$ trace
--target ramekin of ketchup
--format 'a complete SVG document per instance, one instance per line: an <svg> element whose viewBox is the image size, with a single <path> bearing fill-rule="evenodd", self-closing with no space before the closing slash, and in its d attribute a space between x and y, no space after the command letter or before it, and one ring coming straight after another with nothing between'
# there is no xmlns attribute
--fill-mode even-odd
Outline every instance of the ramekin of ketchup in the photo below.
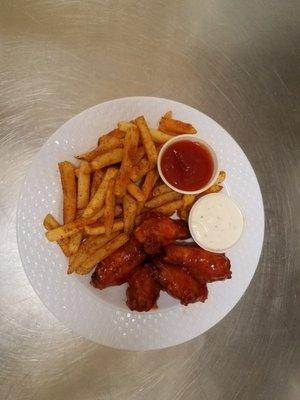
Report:
<svg viewBox="0 0 300 400"><path fill-rule="evenodd" d="M181 135L175 137L164 144L158 156L158 170L162 179L169 187L178 192L186 194L197 194L203 192L213 184L217 178L218 174L218 163L216 153L209 144L193 135Z"/></svg>

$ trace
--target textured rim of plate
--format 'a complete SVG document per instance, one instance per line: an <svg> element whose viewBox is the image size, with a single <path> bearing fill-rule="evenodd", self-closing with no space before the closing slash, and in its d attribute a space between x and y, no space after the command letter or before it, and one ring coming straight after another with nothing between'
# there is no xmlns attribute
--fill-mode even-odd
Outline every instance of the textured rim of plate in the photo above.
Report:
<svg viewBox="0 0 300 400"><path fill-rule="evenodd" d="M52 135L48 139L36 155L26 175L19 197L17 212L17 241L20 256L25 273L37 295L52 314L69 328L80 335L105 346L127 350L148 350L165 348L186 342L204 333L223 319L239 301L250 284L260 259L263 244L264 232L264 212L261 191L254 171L246 155L238 144L227 131L211 118L197 109L175 101L157 97L135 96L111 100L98 104L79 113L66 122ZM81 304L83 313L78 313L81 320L79 327L73 315L78 309L71 306L57 308L53 303L49 304L43 296L43 291L38 289L30 273L31 261L26 254L26 247L22 238L22 226L21 222L22 206L27 182L34 173L35 167L44 148L55 139L60 137L62 131L71 123L82 118L83 114L92 112L98 108L124 102L145 102L145 112L147 116L147 102L159 102L171 109L175 107L181 107L193 113L197 113L215 126L218 130L223 132L236 148L247 164L248 171L255 186L255 195L258 206L259 220L257 228L258 234L258 240L255 261L247 281L243 286L241 291L231 304L216 317L211 319L204 328L200 326L195 326L195 322L201 318L201 308L206 306L198 303L185 307L180 305L164 310L147 313L140 313L125 311L114 306L110 306L93 295L85 296L85 303ZM95 311L101 321L107 329L111 329L112 334L107 334L103 337L95 334L98 324L91 325L91 318L95 318ZM135 337L131 332L137 329L148 337L141 340L141 333ZM190 329L186 329L187 322L191 324ZM156 341L155 333L161 338ZM177 333L173 338L173 331ZM101 308L102 315L98 312ZM150 329L150 335L146 334Z"/></svg>

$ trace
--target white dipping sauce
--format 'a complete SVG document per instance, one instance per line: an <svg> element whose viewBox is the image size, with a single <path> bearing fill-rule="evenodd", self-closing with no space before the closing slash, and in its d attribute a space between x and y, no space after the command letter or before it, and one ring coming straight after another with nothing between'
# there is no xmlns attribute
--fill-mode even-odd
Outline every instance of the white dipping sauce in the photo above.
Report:
<svg viewBox="0 0 300 400"><path fill-rule="evenodd" d="M205 195L197 201L192 208L189 217L189 226L193 240L203 248L209 251L222 252L233 246L238 240L242 233L244 223L243 216L239 208L233 200L226 195L219 193Z"/></svg>

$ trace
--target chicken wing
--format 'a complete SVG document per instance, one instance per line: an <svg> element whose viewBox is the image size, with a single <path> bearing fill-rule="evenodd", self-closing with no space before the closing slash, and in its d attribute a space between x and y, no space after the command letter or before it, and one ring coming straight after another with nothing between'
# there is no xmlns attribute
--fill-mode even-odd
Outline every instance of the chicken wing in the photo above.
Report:
<svg viewBox="0 0 300 400"><path fill-rule="evenodd" d="M146 255L138 241L134 239L131 239L112 254L99 263L92 275L91 282L90 282L95 288L103 289L109 286L121 285L126 282L136 267L143 263Z"/></svg>
<svg viewBox="0 0 300 400"><path fill-rule="evenodd" d="M166 262L179 265L186 269L198 282L212 282L231 278L230 266L231 267L230 261L224 254L208 252L196 245L178 245L172 244L165 247L165 253L163 260Z"/></svg>
<svg viewBox="0 0 300 400"><path fill-rule="evenodd" d="M152 212L143 214L141 224L135 229L134 234L135 238L143 245L145 251L149 254L154 254L158 252L162 246L169 244L173 242L178 239L186 239L190 237L188 226L186 222L182 220L173 220L165 215Z"/></svg>
<svg viewBox="0 0 300 400"><path fill-rule="evenodd" d="M179 267L174 265L155 260L155 262L157 269L155 272L155 277L161 286L168 294L177 299L179 299L182 304L185 305L199 301L203 302L207 299L208 293L207 287L205 283L201 283L197 281L192 277L186 271Z"/></svg>
<svg viewBox="0 0 300 400"><path fill-rule="evenodd" d="M151 267L147 264L146 264L136 269L129 279L128 282L129 285L126 292L127 298L126 302L128 306L131 310L142 311L148 311L154 307L160 292L160 288L157 283L153 276L153 271Z"/></svg>

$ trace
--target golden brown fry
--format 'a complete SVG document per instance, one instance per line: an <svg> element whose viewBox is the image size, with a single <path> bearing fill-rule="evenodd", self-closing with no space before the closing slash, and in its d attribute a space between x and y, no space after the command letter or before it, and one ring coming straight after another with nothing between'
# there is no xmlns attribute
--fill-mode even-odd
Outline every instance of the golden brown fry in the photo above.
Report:
<svg viewBox="0 0 300 400"><path fill-rule="evenodd" d="M73 273L79 266L82 262L94 253L108 242L118 235L118 231L108 236L103 235L97 236L91 236L86 239L87 240L81 243L80 247L77 253L72 256L70 260L67 274Z"/></svg>
<svg viewBox="0 0 300 400"><path fill-rule="evenodd" d="M182 194L172 191L173 192L168 192L152 198L152 199L145 203L145 207L148 208L155 208L159 207L164 204L176 200L180 199L182 196Z"/></svg>
<svg viewBox="0 0 300 400"><path fill-rule="evenodd" d="M166 112L163 116L165 118L172 118L173 114L172 111L170 111Z"/></svg>
<svg viewBox="0 0 300 400"><path fill-rule="evenodd" d="M154 209L153 211L167 215L172 215L175 211L179 210L182 206L182 200L176 200L162 205L161 206Z"/></svg>
<svg viewBox="0 0 300 400"><path fill-rule="evenodd" d="M130 233L133 229L137 211L137 202L128 194L126 194L123 199L123 205L124 225L124 232L126 233Z"/></svg>
<svg viewBox="0 0 300 400"><path fill-rule="evenodd" d="M90 192L90 174L85 172L89 169L88 161L82 161L80 165L78 180L77 185L77 209L82 209L86 207L89 202Z"/></svg>
<svg viewBox="0 0 300 400"><path fill-rule="evenodd" d="M159 130L168 134L193 134L197 133L196 129L190 124L179 120L174 120L176 119L162 117L159 123Z"/></svg>
<svg viewBox="0 0 300 400"><path fill-rule="evenodd" d="M165 143L169 140L174 137L174 136L167 134L158 130L150 128L152 129L149 130L152 138L155 143L161 144Z"/></svg>
<svg viewBox="0 0 300 400"><path fill-rule="evenodd" d="M69 244L69 251L71 255L75 254L78 250L80 245L83 238L83 232L79 231L70 237Z"/></svg>
<svg viewBox="0 0 300 400"><path fill-rule="evenodd" d="M187 219L191 208L195 201L196 201L197 197L196 195L186 194L184 194L182 200L182 206L178 211L179 216L183 219Z"/></svg>
<svg viewBox="0 0 300 400"><path fill-rule="evenodd" d="M106 234L106 230L104 225L102 224L95 224L91 226L85 226L85 230L86 234L91 235L99 235ZM124 229L124 221L122 220L115 220L113 223L112 228L112 232L120 231Z"/></svg>
<svg viewBox="0 0 300 400"><path fill-rule="evenodd" d="M108 184L110 180L111 179L116 177L118 170L115 168L111 167L109 168L108 168L102 181L97 191L94 196L90 201L83 214L83 218L90 218L101 209L105 201L106 189L107 191Z"/></svg>
<svg viewBox="0 0 300 400"><path fill-rule="evenodd" d="M144 147L140 146L141 147L138 147L135 158L133 160L133 165L135 165L139 163L143 158L145 154L145 150Z"/></svg>
<svg viewBox="0 0 300 400"><path fill-rule="evenodd" d="M130 128L131 128L135 125L133 123L125 121L120 121L118 124L118 129L125 132Z"/></svg>
<svg viewBox="0 0 300 400"><path fill-rule="evenodd" d="M113 226L114 221L115 201L114 188L115 182L115 178L111 178L109 182L108 183L105 199L104 218L103 216L104 221L105 233L108 237L111 234Z"/></svg>
<svg viewBox="0 0 300 400"><path fill-rule="evenodd" d="M98 170L93 173L93 174L91 186L90 195L90 199L92 199L99 187L102 181L104 175L104 171L102 170Z"/></svg>
<svg viewBox="0 0 300 400"><path fill-rule="evenodd" d="M150 164L148 160L144 158L140 161L140 162L133 167L130 174L130 179L134 182L135 182L143 177L150 169Z"/></svg>
<svg viewBox="0 0 300 400"><path fill-rule="evenodd" d="M58 164L60 173L62 187L63 193L63 219L64 223L68 223L74 220L76 215L76 181L74 169L73 165L69 161L65 161Z"/></svg>
<svg viewBox="0 0 300 400"><path fill-rule="evenodd" d="M153 167L156 165L157 157L157 151L151 135L146 121L144 117L145 116L139 116L135 121L139 129L144 147L151 167Z"/></svg>
<svg viewBox="0 0 300 400"><path fill-rule="evenodd" d="M122 160L120 169L117 176L114 189L114 193L116 196L123 197L126 192L126 188L129 182L129 176L135 160L137 150L139 135L137 127L133 126L128 129L126 133L124 145L123 159Z"/></svg>
<svg viewBox="0 0 300 400"><path fill-rule="evenodd" d="M44 226L48 231L56 228L60 227L60 225L56 219L50 214L47 214L43 222ZM58 244L65 255L67 257L69 257L71 255L69 249L69 239L67 238L65 238L60 240L56 243Z"/></svg>
<svg viewBox="0 0 300 400"><path fill-rule="evenodd" d="M94 171L98 170L111 165L121 162L123 157L123 148L118 148L113 150L112 150L100 155L93 160L92 160L90 164L90 168Z"/></svg>
<svg viewBox="0 0 300 400"><path fill-rule="evenodd" d="M106 144L107 146L110 142L111 143L112 138L123 139L125 136L125 132L118 129L114 129L108 133L99 137L98 142L98 146Z"/></svg>
<svg viewBox="0 0 300 400"><path fill-rule="evenodd" d="M137 204L137 214L139 214L143 208L145 203L148 199L151 192L159 176L157 171L156 169L152 169L147 173L144 181L142 185L141 189L145 197L143 201L139 201Z"/></svg>
<svg viewBox="0 0 300 400"><path fill-rule="evenodd" d="M122 233L116 237L104 245L104 246L97 250L91 255L84 260L76 269L76 273L83 275L84 274L88 274L93 268L97 264L111 254L116 250L125 244L129 239L128 235Z"/></svg>
<svg viewBox="0 0 300 400"><path fill-rule="evenodd" d="M222 190L223 186L219 185L214 185L212 186L206 190L204 192L200 193L198 197L201 197L207 194L213 193L217 193Z"/></svg>
<svg viewBox="0 0 300 400"><path fill-rule="evenodd" d="M171 192L172 190L169 186L163 183L158 186L156 186L153 190L153 196L156 196L160 195L164 193Z"/></svg>
<svg viewBox="0 0 300 400"><path fill-rule="evenodd" d="M106 152L114 149L123 147L123 143L122 143L121 139L118 138L114 136L113 136L108 139L110 140L105 141L94 149L88 152L76 156L76 158L88 161L91 161L98 156Z"/></svg>
<svg viewBox="0 0 300 400"><path fill-rule="evenodd" d="M226 177L226 172L224 171L220 171L216 181L214 184L217 185L221 184L225 179Z"/></svg>
<svg viewBox="0 0 300 400"><path fill-rule="evenodd" d="M132 183L130 183L127 187L127 189L128 193L132 195L137 201L144 202L145 200L145 196L143 192L136 184Z"/></svg>

